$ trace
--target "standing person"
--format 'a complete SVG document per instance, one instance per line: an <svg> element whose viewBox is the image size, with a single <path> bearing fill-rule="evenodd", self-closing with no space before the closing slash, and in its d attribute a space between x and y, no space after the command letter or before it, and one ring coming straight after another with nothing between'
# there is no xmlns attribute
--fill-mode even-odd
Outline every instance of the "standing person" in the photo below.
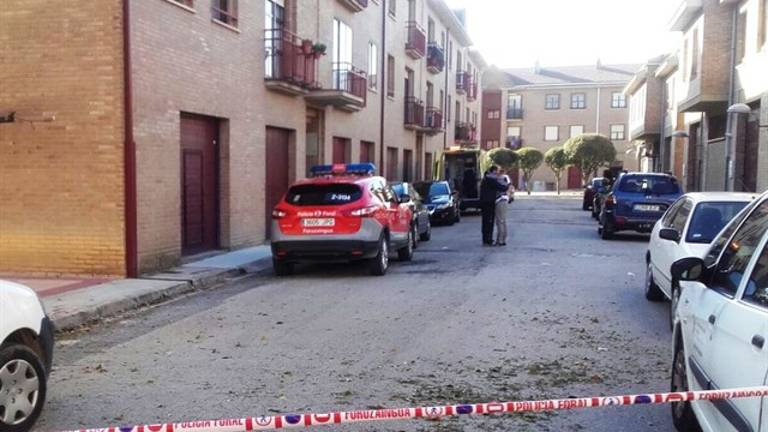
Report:
<svg viewBox="0 0 768 432"><path fill-rule="evenodd" d="M499 183L507 188L506 190L498 193L498 196L495 202L495 222L497 234L495 246L506 246L508 232L507 231L507 208L510 202L508 190L510 183L510 178L506 175L502 175L499 179Z"/></svg>
<svg viewBox="0 0 768 432"><path fill-rule="evenodd" d="M499 183L497 175L498 170L498 166L492 166L485 174L482 180L480 190L480 201L482 216L482 232L483 244L486 246L493 246L493 230L495 214L495 204L498 192L506 191L508 187L503 186Z"/></svg>

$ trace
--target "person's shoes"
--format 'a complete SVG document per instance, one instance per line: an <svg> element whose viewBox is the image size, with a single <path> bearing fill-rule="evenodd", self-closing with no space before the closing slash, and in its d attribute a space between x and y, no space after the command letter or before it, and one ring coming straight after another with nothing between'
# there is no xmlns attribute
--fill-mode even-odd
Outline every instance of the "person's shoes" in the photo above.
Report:
<svg viewBox="0 0 768 432"><path fill-rule="evenodd" d="M492 243L484 242L483 242L483 246L485 247L489 247L495 245L491 242Z"/></svg>
<svg viewBox="0 0 768 432"><path fill-rule="evenodd" d="M508 245L504 242L505 243L498 243L497 246L501 246L503 247Z"/></svg>

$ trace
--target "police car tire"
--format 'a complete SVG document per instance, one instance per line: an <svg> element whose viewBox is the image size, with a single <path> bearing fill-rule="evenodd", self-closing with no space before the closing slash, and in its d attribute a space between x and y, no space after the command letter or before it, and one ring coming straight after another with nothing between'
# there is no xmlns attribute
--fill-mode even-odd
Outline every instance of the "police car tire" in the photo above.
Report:
<svg viewBox="0 0 768 432"><path fill-rule="evenodd" d="M0 419L0 432L24 432L30 430L40 415L45 402L47 386L45 369L39 356L33 350L26 346L18 344L11 344L0 348L0 370L10 363L16 360L22 360L31 365L38 378L38 393L36 403L32 410L32 413L22 422L16 425L5 424Z"/></svg>
<svg viewBox="0 0 768 432"><path fill-rule="evenodd" d="M275 275L280 277L285 276L289 276L293 274L294 270L294 266L292 263L288 263L275 260L273 260L273 267Z"/></svg>
<svg viewBox="0 0 768 432"><path fill-rule="evenodd" d="M414 251L413 245L414 241L413 240L414 230L412 229L408 232L408 237L407 241L406 246L398 250L398 257L399 261L408 262L413 259Z"/></svg>
<svg viewBox="0 0 768 432"><path fill-rule="evenodd" d="M388 259L383 261L382 257L384 253L388 253L387 240L386 238L382 236L379 242L379 246L377 255L369 261L369 270L371 275L378 276L383 276L386 274L388 267ZM387 264L383 263L387 260Z"/></svg>

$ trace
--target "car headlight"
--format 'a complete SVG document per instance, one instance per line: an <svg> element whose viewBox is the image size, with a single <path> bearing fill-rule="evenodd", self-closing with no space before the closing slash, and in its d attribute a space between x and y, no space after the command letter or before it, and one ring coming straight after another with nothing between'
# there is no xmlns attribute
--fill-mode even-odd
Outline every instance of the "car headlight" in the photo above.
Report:
<svg viewBox="0 0 768 432"><path fill-rule="evenodd" d="M449 203L439 204L437 208L440 210L444 210L447 209L451 207L451 203L447 202Z"/></svg>

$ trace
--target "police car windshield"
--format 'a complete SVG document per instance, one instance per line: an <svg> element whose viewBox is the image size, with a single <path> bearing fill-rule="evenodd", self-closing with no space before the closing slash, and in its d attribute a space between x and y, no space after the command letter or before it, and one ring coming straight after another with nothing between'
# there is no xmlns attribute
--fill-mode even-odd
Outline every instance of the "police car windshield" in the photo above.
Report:
<svg viewBox="0 0 768 432"><path fill-rule="evenodd" d="M342 205L352 203L359 200L362 196L362 191L359 186L352 184L329 184L327 185L300 185L292 187L287 194L286 201L290 204L298 206L319 206Z"/></svg>

